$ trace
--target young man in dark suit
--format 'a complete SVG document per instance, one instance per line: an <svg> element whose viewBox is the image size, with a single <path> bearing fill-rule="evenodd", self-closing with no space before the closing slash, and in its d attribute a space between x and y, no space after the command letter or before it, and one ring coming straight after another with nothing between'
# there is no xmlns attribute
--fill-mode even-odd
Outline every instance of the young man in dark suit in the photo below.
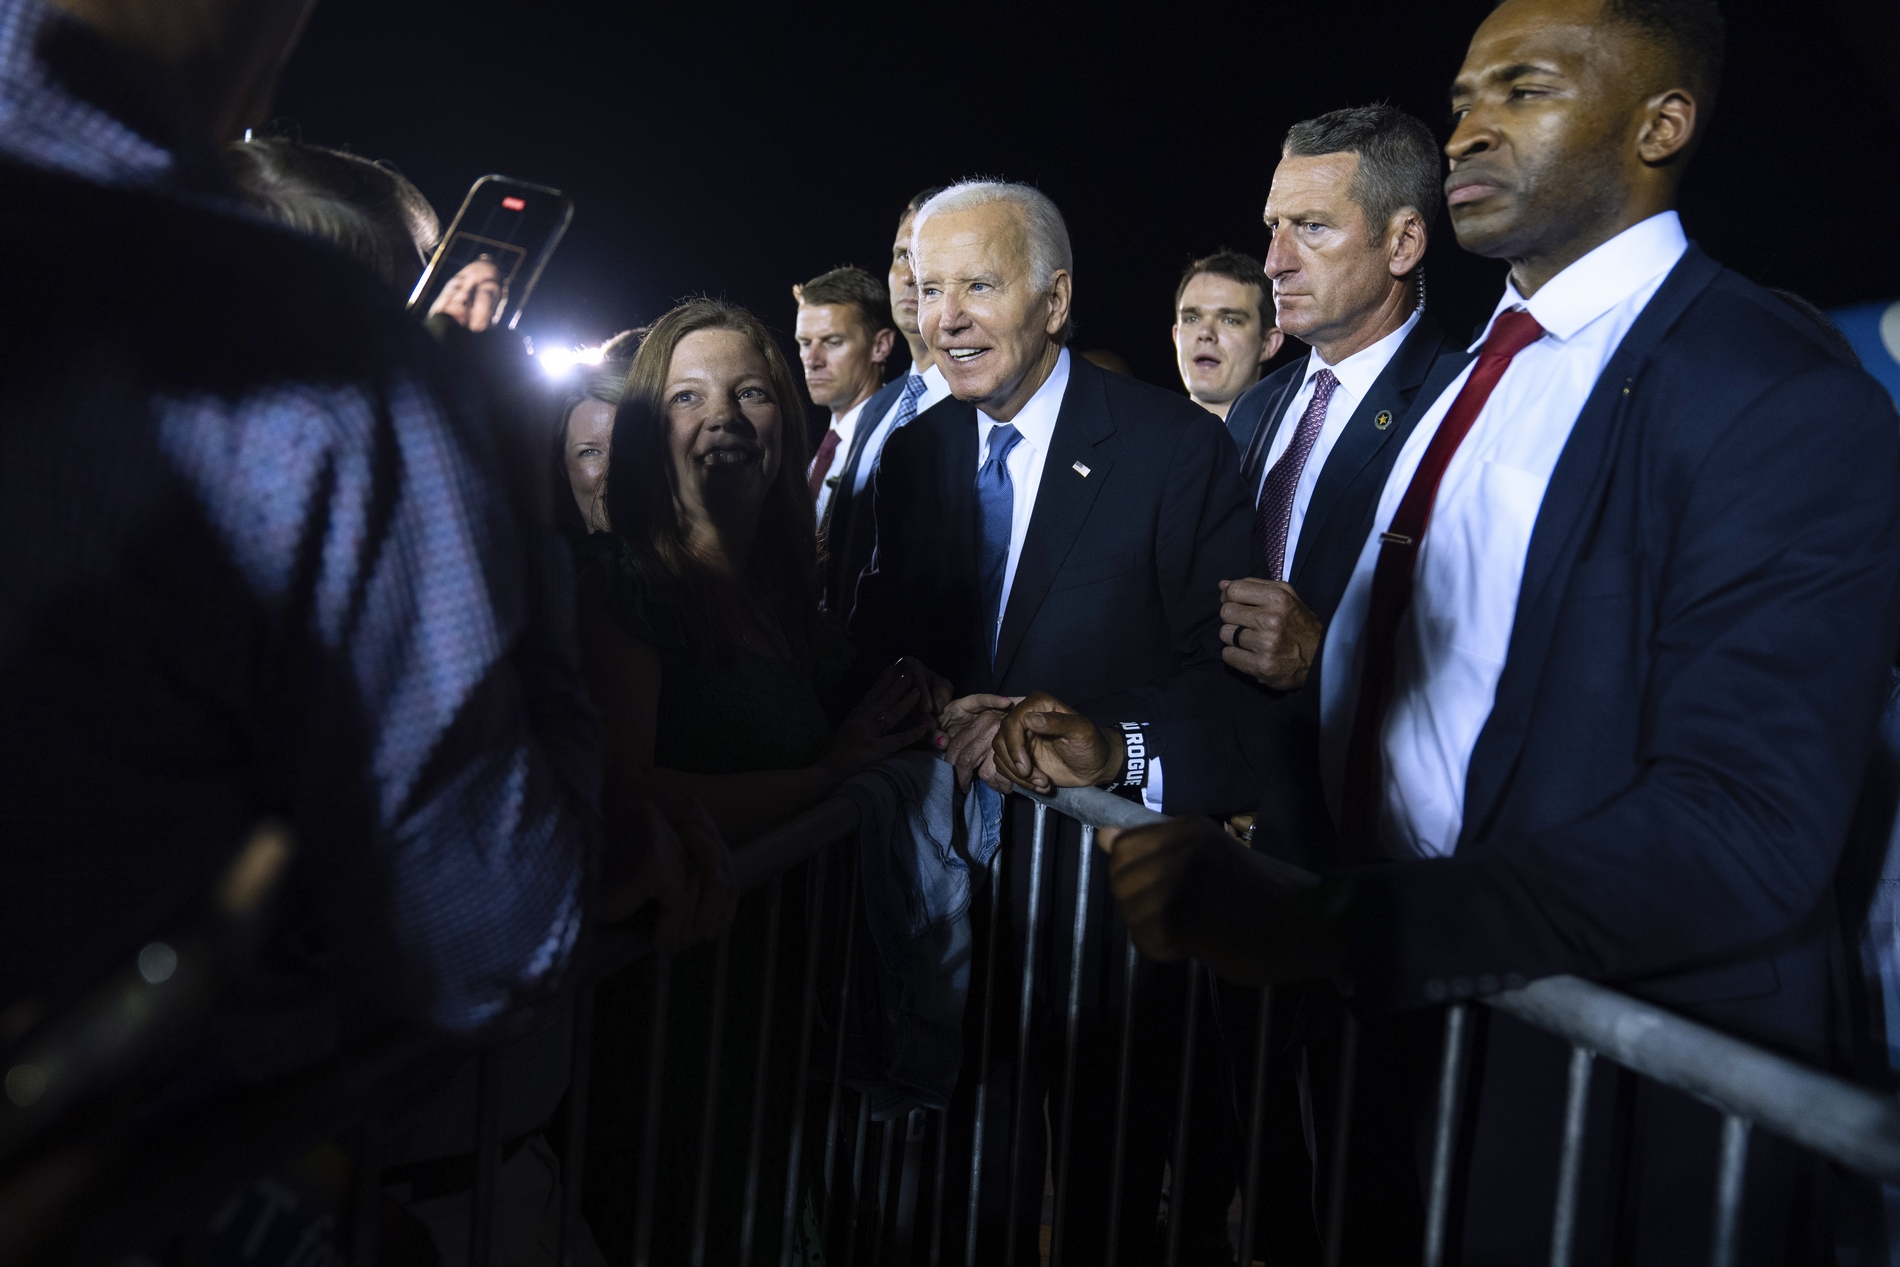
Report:
<svg viewBox="0 0 1900 1267"><path fill-rule="evenodd" d="M912 363L907 373L886 384L865 403L839 478L839 493L832 496L821 521L821 539L825 554L823 580L825 605L840 621L849 621L858 579L869 563L875 546L871 479L888 436L949 395L949 389L918 327L917 287L910 262L911 227L918 209L941 187L931 187L916 194L907 205L895 230L887 278L890 308L897 331L907 344Z"/></svg>
<svg viewBox="0 0 1900 1267"><path fill-rule="evenodd" d="M1141 726L1166 712L1177 695L1242 689L1220 665L1216 581L1245 570L1248 513L1233 447L1219 420L1184 398L1099 369L1068 351L1071 261L1067 231L1053 202L1026 186L976 182L950 188L918 212L913 241L922 330L954 394L889 437L875 478L876 556L860 582L851 635L867 666L911 653L945 674L958 698L942 712L958 773L1007 786L988 761L992 738L1013 698L1041 686L1087 702L1108 724ZM1016 1195L1019 1258L1033 1260L1044 1170L1043 1097L1061 1088L1063 1021L1039 1005L1032 1020L1028 1064L1015 1067L1014 1008L997 1006L989 1075L991 1108L980 1199L981 1261L1002 1261L1001 1224L1008 1214L1012 1111L1019 1104L1024 1131ZM1076 1106L1088 1106L1069 1129L1053 1096L1056 1142L1069 1138L1075 1190L1105 1192L1114 1123L1098 1106L1114 1103L1124 942L1098 868L1090 885ZM1169 1058L1178 1059L1179 1027L1161 1020L1176 1006L1166 982L1141 994L1145 1040L1136 1060L1154 1079L1133 1109L1121 1228L1125 1260L1150 1246L1165 1150ZM1064 998L1082 838L1073 824L1059 818L1045 843L1042 920L1057 931L1038 998ZM1011 981L1029 916L1031 813L1026 800L1006 800L1002 909L1008 922L995 980ZM1104 1211L1074 1205L1061 1235L1073 1261L1103 1261ZM1195 811L1161 786L1142 789L1153 804ZM951 1211L968 1208L959 1176L952 1176ZM966 1026L968 1067L975 1071L976 1022ZM952 1128L968 1130L969 1107L954 1106Z"/></svg>
<svg viewBox="0 0 1900 1267"><path fill-rule="evenodd" d="M1719 76L1722 22L1710 0L1507 0L1480 26L1454 87L1449 202L1462 245L1513 266L1475 365L1421 417L1385 484L1373 529L1326 636L1321 760L1338 829L1338 865L1313 886L1278 881L1256 856L1186 821L1127 834L1114 844L1114 886L1138 943L1156 956L1202 955L1235 979L1340 981L1364 1026L1361 1071L1379 1069L1387 1094L1354 1110L1376 1117L1381 1190L1347 1209L1347 1259L1416 1252L1422 1205L1419 1147L1431 1114L1443 1004L1562 972L1606 983L1815 1065L1841 1062L1831 1003L1848 987L1830 881L1850 829L1900 621L1900 441L1891 402L1791 309L1690 245L1673 210L1683 166L1706 124ZM1449 1259L1516 1263L1548 1255L1566 1046L1504 1014L1479 1008ZM1663 1263L1707 1258L1706 1196L1720 1122L1704 1108L1650 1083L1616 1094L1616 1072L1597 1063L1591 1133L1615 1146L1586 1153L1576 1257ZM1833 1261L1825 1168L1758 1132L1750 1151L1739 1261Z"/></svg>

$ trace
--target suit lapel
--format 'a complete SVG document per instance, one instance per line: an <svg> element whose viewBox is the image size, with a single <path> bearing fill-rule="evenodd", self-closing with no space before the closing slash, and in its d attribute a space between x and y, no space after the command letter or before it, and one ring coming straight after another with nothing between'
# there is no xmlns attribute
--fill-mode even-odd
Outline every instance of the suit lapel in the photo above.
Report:
<svg viewBox="0 0 1900 1267"><path fill-rule="evenodd" d="M1002 682L1061 565L1078 536L1097 495L1107 481L1112 461L1094 447L1114 430L1099 369L1078 356L1070 356L1070 378L1065 391L999 633L991 684ZM973 501L975 458L972 451L969 484ZM1074 467L1079 462L1091 470L1085 478Z"/></svg>
<svg viewBox="0 0 1900 1267"><path fill-rule="evenodd" d="M1265 467L1265 458L1282 423L1287 402L1304 380L1305 358L1288 368L1294 371L1267 402L1266 411L1255 428L1241 467L1244 486L1248 489L1249 504L1256 502Z"/></svg>
<svg viewBox="0 0 1900 1267"><path fill-rule="evenodd" d="M1442 331L1430 317L1423 314L1346 424L1322 468L1303 520L1291 567L1286 572L1298 592L1304 564L1326 532L1328 520L1345 491L1388 444L1400 444L1410 429L1415 407L1429 408L1430 401L1420 398L1419 388L1429 377L1443 345ZM1386 428L1375 422L1381 413L1389 414Z"/></svg>
<svg viewBox="0 0 1900 1267"><path fill-rule="evenodd" d="M1683 313L1720 273L1720 267L1692 244L1636 321L1606 365L1585 404L1554 469L1532 531L1505 667L1497 686L1493 708L1475 744L1469 763L1460 847L1481 830L1496 807L1524 741L1538 684L1541 679L1569 573L1588 535L1587 529L1615 468L1629 388L1639 377L1644 364Z"/></svg>
<svg viewBox="0 0 1900 1267"><path fill-rule="evenodd" d="M840 503L840 493L852 487L870 436L902 388L905 380L899 379L881 388L867 400L860 414L840 477L838 486L827 505L827 526Z"/></svg>

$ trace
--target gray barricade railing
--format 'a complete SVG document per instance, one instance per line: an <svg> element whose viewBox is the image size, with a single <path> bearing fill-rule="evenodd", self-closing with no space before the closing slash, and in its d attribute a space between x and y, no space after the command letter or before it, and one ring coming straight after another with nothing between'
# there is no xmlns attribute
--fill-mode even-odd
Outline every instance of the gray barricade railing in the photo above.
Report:
<svg viewBox="0 0 1900 1267"><path fill-rule="evenodd" d="M990 918L982 988L972 990L965 1022L979 1035L969 1157L949 1153L948 1113L922 1110L872 1131L867 1099L846 1105L843 1025L822 1052L814 1040L821 990L844 1015L853 985L859 888L853 862L836 962L819 964L825 886L809 884L797 1059L784 1192L762 1190L762 1119L770 1023L752 1060L708 1068L701 1115L692 1263L704 1261L714 1108L726 1078L746 1078L754 1089L740 1240L742 1262L753 1263L761 1218L778 1220L779 1267L790 1267L800 1198L809 1189L827 1246L845 1236L844 1265L977 1263L977 1225L986 1150L1002 1149L1010 1161L1007 1236L1012 1262L1019 1220L1043 1216L1015 1201L1026 1130L1040 1129L1041 1105L1008 1105L1009 1138L985 1138L994 1091L987 1084L999 1005L1018 1007L1018 1062L1025 1060L1041 922L1069 914L1070 981L1049 983L1046 997L1065 1000L1063 1078L1050 1092L1047 1121L1057 1136L1050 1263L1064 1261L1063 1227L1072 1204L1068 1135L1075 1104L1078 1022L1089 886L1097 828L1131 828L1166 820L1136 803L1090 787L1037 798L1032 853L1021 981L997 980L997 919ZM1900 1184L1900 1107L1889 1097L1809 1068L1614 991L1570 977L1553 977L1480 1000L1570 1042L1573 1050L1563 1124L1550 1262L1567 1267L1575 1240L1591 1071L1598 1056L1709 1103L1724 1119L1712 1224L1714 1265L1733 1263L1750 1129L1757 1125L1868 1176ZM859 815L853 802L838 795L734 851L735 880L742 894L770 884L764 998L771 1007L785 877L855 831ZM1460 1090L1470 1058L1470 1002L1447 1007L1422 1262L1432 1267L1444 1262L1460 1122ZM377 1260L375 1205L380 1115L360 1068L335 1075L333 1134L361 1127L351 1263L371 1267ZM559 1263L575 1260L590 1079L592 987L576 1006L570 1091L566 1107ZM662 956L652 1003L646 1122L633 1196L635 1264L649 1265L659 1142L657 1124L667 1014L666 961ZM493 1262L494 1202L501 1157L494 1062L482 1056L479 1072L470 1264ZM1252 1069L1236 1070L1236 1081L1253 1089L1241 1158L1240 1261L1248 1264L1257 1229L1271 990L1261 990ZM1114 1266L1129 1107L1136 949L1128 940L1109 1192L1085 1195L1108 1214L1108 1265ZM1320 1231L1329 1264L1340 1262L1357 1024L1345 1020L1330 1182ZM1171 1180L1177 1191L1193 1163L1194 1052L1204 973L1194 964L1187 979ZM1044 865L1055 838L1046 821L1052 809L1082 824L1075 911L1045 911ZM645 924L597 939L594 981L650 951ZM946 1245L945 1178L953 1168L970 1176L964 1242ZM822 1166L807 1166L804 1134L807 1092L826 1097ZM305 1087L298 1100L300 1139L307 1139L321 1087ZM934 1182L927 1196L918 1183L931 1121L935 1119ZM1179 1260L1180 1221L1170 1218L1165 1262ZM413 1045L408 1061L442 1061L440 1046ZM987 890L993 903L1003 870L1001 854L990 863ZM726 943L721 939L715 976L723 984ZM724 1015L723 991L710 1021L716 1031ZM383 1051L379 1078L397 1079Z"/></svg>

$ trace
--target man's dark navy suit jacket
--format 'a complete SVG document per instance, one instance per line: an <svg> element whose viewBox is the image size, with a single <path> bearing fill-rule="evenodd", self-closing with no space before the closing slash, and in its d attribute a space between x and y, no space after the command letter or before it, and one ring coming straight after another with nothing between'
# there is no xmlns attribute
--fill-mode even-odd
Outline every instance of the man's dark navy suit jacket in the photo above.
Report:
<svg viewBox="0 0 1900 1267"><path fill-rule="evenodd" d="M1841 361L1796 312L1691 246L1616 350L1587 402L1553 473L1533 530L1506 664L1470 759L1456 857L1365 868L1359 876L1355 1007L1373 1010L1423 1005L1495 981L1569 973L1620 985L1664 1003L1703 1008L1725 1028L1816 1059L1826 1054L1829 963L1837 948L1829 886L1866 771L1900 622L1900 434L1893 405L1871 378Z"/></svg>
<svg viewBox="0 0 1900 1267"><path fill-rule="evenodd" d="M869 562L876 537L872 520L872 490L869 482L855 497L852 493L870 436L902 393L908 375L903 375L880 388L862 407L837 487L833 491L821 529L820 543L824 553L820 574L823 605L841 622L848 620L858 578Z"/></svg>
<svg viewBox="0 0 1900 1267"><path fill-rule="evenodd" d="M1241 709L1226 723L1205 713L1155 727L1152 737L1171 793L1178 779L1184 796L1229 813L1258 809L1256 839L1275 841L1274 853L1309 866L1317 860L1310 841L1331 842L1333 831L1320 782L1318 765L1319 671L1316 661L1303 688L1286 694L1251 685L1236 697ZM1418 418L1471 359L1468 352L1445 338L1437 322L1426 312L1369 388L1326 458L1307 509L1287 579L1302 601L1329 624L1371 527L1387 474ZM1298 358L1255 385L1234 402L1227 420L1229 433L1247 437L1242 452L1242 482L1251 506L1258 499L1270 447L1305 376L1307 357ZM1248 576L1265 576L1266 560L1250 552Z"/></svg>
<svg viewBox="0 0 1900 1267"><path fill-rule="evenodd" d="M860 581L850 631L862 664L878 666L910 653L950 679L958 693L1048 691L1104 723L1151 720L1224 698L1239 687L1219 660L1218 581L1245 574L1250 517L1233 447L1219 421L1189 400L1070 356L1069 377L991 666L976 573L975 481L978 468L978 416L974 406L951 397L888 438L875 477L875 557ZM1169 788L1168 805L1178 812L1204 808L1177 799Z"/></svg>

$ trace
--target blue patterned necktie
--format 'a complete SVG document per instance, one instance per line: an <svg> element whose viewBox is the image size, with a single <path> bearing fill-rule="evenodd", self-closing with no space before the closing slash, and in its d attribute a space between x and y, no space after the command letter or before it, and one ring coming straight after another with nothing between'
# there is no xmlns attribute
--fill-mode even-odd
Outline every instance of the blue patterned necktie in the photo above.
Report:
<svg viewBox="0 0 1900 1267"><path fill-rule="evenodd" d="M1013 506L1013 484L1006 463L1010 453L1023 437L1013 425L1003 424L993 428L989 435L988 454L977 475L978 567L989 653L993 664L1003 598L1003 589L1011 541Z"/></svg>
<svg viewBox="0 0 1900 1267"><path fill-rule="evenodd" d="M926 390L926 385L923 376L918 374L910 374L902 391L891 428L892 432L903 427L917 416L919 400Z"/></svg>

